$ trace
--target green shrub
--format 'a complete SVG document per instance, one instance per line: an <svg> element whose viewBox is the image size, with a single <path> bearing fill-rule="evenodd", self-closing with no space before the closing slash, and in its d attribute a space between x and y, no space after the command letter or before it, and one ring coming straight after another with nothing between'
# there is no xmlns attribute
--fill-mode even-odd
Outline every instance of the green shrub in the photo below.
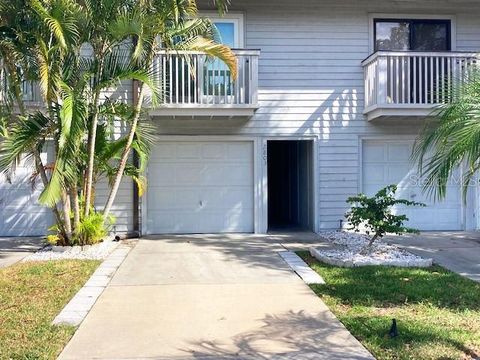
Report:
<svg viewBox="0 0 480 360"><path fill-rule="evenodd" d="M91 212L87 217L81 218L79 227L76 231L73 238L74 242L80 245L92 245L97 243L103 240L109 233L110 227L113 222L113 218L109 216L106 220L102 213Z"/></svg>
<svg viewBox="0 0 480 360"><path fill-rule="evenodd" d="M391 208L396 205L415 206L425 206L425 204L408 200L395 198L395 194L397 189L397 185L390 185L378 191L373 197L368 197L364 194L360 194L347 199L347 203L352 205L351 209L345 215L351 227L348 229L356 232L360 232L363 226L367 234L372 236L366 250L368 250L377 238L382 237L387 233L403 234L404 233L418 233L418 230L404 226L404 222L409 220L406 215L396 215L392 214Z"/></svg>
<svg viewBox="0 0 480 360"><path fill-rule="evenodd" d="M47 236L47 242L52 245L66 246L69 245L92 245L102 241L109 233L111 226L115 221L115 219L112 215L105 219L102 213L96 212L92 209L87 217L82 216L80 219L80 223L78 229L77 228L72 236L71 241L67 243L63 237L57 223L48 229L53 233Z"/></svg>

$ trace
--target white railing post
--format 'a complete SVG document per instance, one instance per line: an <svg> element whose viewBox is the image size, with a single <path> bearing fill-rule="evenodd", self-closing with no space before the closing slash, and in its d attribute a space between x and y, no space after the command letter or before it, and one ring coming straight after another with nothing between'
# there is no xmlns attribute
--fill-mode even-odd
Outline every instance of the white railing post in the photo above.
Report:
<svg viewBox="0 0 480 360"><path fill-rule="evenodd" d="M250 85L250 89L249 94L250 92L251 96L249 104L257 104L258 102L258 60L259 62L258 56L250 56L250 62L251 66L250 71L251 77L252 79Z"/></svg>
<svg viewBox="0 0 480 360"><path fill-rule="evenodd" d="M377 59L378 66L377 67L377 93L378 91L377 100L377 104L387 104L388 92L388 56L379 56Z"/></svg>

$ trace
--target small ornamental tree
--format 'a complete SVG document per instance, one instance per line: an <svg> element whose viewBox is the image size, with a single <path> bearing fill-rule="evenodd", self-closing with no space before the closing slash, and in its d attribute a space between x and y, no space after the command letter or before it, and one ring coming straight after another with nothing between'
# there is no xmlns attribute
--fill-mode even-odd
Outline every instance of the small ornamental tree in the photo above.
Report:
<svg viewBox="0 0 480 360"><path fill-rule="evenodd" d="M351 226L348 230L353 230L356 232L360 232L362 225L365 229L365 231L371 238L369 243L363 251L368 251L376 240L382 237L387 233L394 233L400 235L406 233L419 233L417 229L407 227L403 225L405 221L409 220L406 215L396 215L392 213L391 208L396 205L415 206L425 206L425 204L408 200L395 198L395 194L397 189L397 185L390 185L378 191L373 197L368 197L364 194L360 194L347 199L347 203L352 205L351 209L345 215L347 220Z"/></svg>

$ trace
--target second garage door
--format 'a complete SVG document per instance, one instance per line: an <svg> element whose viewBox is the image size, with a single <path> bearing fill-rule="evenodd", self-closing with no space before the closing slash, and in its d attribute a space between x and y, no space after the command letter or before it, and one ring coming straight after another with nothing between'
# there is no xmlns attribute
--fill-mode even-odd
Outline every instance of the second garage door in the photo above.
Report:
<svg viewBox="0 0 480 360"><path fill-rule="evenodd" d="M148 171L147 208L147 234L174 233L208 233L231 232L253 232L254 225L253 159L253 142L211 142L189 141L187 142L164 142L153 148Z"/></svg>
<svg viewBox="0 0 480 360"><path fill-rule="evenodd" d="M26 164L26 160L22 160L18 166L14 175L8 182L4 175L0 175L0 236L38 236L45 235L48 229L53 223L53 218L51 209L41 206L38 202L38 198L41 192L42 188L41 184L32 185L31 181L32 171L32 164ZM46 153L41 155L45 163L47 162Z"/></svg>
<svg viewBox="0 0 480 360"><path fill-rule="evenodd" d="M363 190L367 195L372 195L381 188L391 184L397 184L399 197L425 203L428 207L403 208L397 210L407 215L410 220L408 225L423 230L463 230L462 217L461 194L460 187L454 183L453 178L448 187L446 199L440 202L435 202L430 198L422 193L422 185L415 170L415 166L410 162L410 158L413 142L409 141L385 141L369 140L363 142L363 163L362 174Z"/></svg>

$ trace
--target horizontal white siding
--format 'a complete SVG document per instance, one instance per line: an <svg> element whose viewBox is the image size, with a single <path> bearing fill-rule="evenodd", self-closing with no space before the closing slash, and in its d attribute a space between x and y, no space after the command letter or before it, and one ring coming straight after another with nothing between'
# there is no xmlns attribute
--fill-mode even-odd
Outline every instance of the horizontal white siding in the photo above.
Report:
<svg viewBox="0 0 480 360"><path fill-rule="evenodd" d="M115 220L114 224L111 231L115 233L124 233L133 231L133 186L132 179L124 177L117 194L111 213ZM102 211L107 199L110 189L106 180L103 180L98 183L96 188L95 205L97 211Z"/></svg>
<svg viewBox="0 0 480 360"><path fill-rule="evenodd" d="M305 0L294 2L282 0L260 2L256 0L234 0L230 10L245 13L245 48L260 49L259 72L259 99L260 107L252 119L216 119L210 120L186 118L166 119L157 119L161 134L242 134L254 136L291 135L318 135L319 216L321 228L337 228L346 210L345 199L360 190L360 170L359 139L364 136L396 137L404 135L413 138L422 126L412 119L384 124L368 123L363 115L364 101L363 76L361 61L369 55L369 13L404 14L418 14L455 16L456 30L456 50L480 51L480 2L464 0L412 0L408 1L366 0Z"/></svg>

